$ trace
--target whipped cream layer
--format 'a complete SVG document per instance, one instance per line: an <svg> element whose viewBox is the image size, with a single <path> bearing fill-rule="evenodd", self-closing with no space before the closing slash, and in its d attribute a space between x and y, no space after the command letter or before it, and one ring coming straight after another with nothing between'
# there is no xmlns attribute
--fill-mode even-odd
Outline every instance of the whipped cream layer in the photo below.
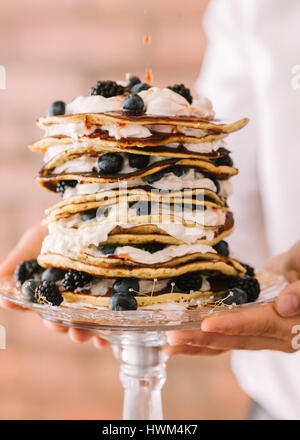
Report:
<svg viewBox="0 0 300 440"><path fill-rule="evenodd" d="M160 292L163 290L167 290L166 294L171 291L170 283L173 281L169 278L159 280L145 280L139 279L139 295L148 294ZM83 290L88 289L92 295L98 296L102 296L106 295L108 291L110 291L113 285L116 280L115 278L103 278L93 282L85 286ZM203 292L207 292L210 288L210 284L205 275L202 275L202 284L199 290ZM80 289L78 289L78 293L80 293Z"/></svg>
<svg viewBox="0 0 300 440"><path fill-rule="evenodd" d="M198 205L196 210L188 209L187 203L183 206L182 210L180 206L174 205L175 206L153 204L153 210L152 215L159 215L164 216L164 226L182 224L182 220L189 222L195 222L199 227L204 225L211 227L219 226L224 224L226 219L226 212L221 209L218 209L207 206L204 211L200 205ZM123 203L121 202L117 204L104 207L106 212L104 214L101 207L98 209L97 216L92 219L85 221L83 221L80 214L74 214L59 220L64 223L65 226L73 228L87 227L89 225L96 222L100 225L110 224L114 226L120 224L123 219L130 221L130 219L138 219L139 217L137 210L141 207L138 201L132 207L128 208L127 201ZM143 223L134 223L138 225ZM131 228L134 224L130 224Z"/></svg>
<svg viewBox="0 0 300 440"><path fill-rule="evenodd" d="M194 169L190 169L180 177L179 177L172 173L165 173L161 179L148 185L155 189L167 189L171 190L194 189L208 189L216 192L217 189L215 183L210 179L205 176ZM109 183L88 183L78 184L73 188L67 187L62 198L66 199L75 195L94 194L105 190L118 188L123 189L132 187L145 186L146 183L140 178L127 181L121 183L117 182ZM219 195L225 199L232 194L232 183L228 180L220 180L216 179L220 186L220 190Z"/></svg>
<svg viewBox="0 0 300 440"><path fill-rule="evenodd" d="M54 174L73 173L80 173L80 172L84 173L91 172L94 170L98 171L98 156L83 155L75 159L69 160L61 165L54 168L53 170ZM129 159L125 153L119 153L123 158L123 166L119 173L124 174L130 173L137 170L137 168L134 168L129 165ZM165 160L165 157L155 156L149 156L150 160L148 166L149 166L159 161Z"/></svg>
<svg viewBox="0 0 300 440"><path fill-rule="evenodd" d="M193 116L206 119L212 119L214 116L212 105L210 100L206 98L194 99L191 104L181 95L167 88L152 87L147 90L142 91L138 93L145 103L145 114L155 116ZM121 111L125 96L116 96L108 98L98 95L96 96L78 96L66 106L66 114L95 113L107 113L117 111Z"/></svg>
<svg viewBox="0 0 300 440"><path fill-rule="evenodd" d="M44 239L41 254L56 253L74 258L78 258L83 252L89 255L96 257L108 258L107 255L102 254L98 247L99 241L95 240L95 237L90 234L93 231L70 230L66 229L54 222L49 228L49 235ZM168 245L163 249L154 253L151 253L145 250L137 248L133 246L120 246L116 248L113 255L123 257L128 260L143 264L157 264L169 261L177 257L195 253L205 253L209 252L216 253L212 246L200 244L192 245ZM102 228L98 226L100 230Z"/></svg>
<svg viewBox="0 0 300 440"><path fill-rule="evenodd" d="M139 284L139 295L157 293L166 290L165 294L166 293L171 293L171 288L170 284L173 280L168 278L166 279L153 280L141 279L138 280ZM113 285L116 280L115 278L106 278L100 279L96 278L94 281L85 286L81 289L76 289L75 293L80 293L88 290L90 294L96 296L104 296L111 290ZM201 276L202 280L202 284L199 290L204 292L210 290L210 284L205 275ZM138 296L138 294L135 295Z"/></svg>
<svg viewBox="0 0 300 440"><path fill-rule="evenodd" d="M174 258L183 256L188 254L197 253L201 253L203 254L209 252L216 253L216 251L210 246L202 244L196 244L192 245L168 245L163 249L153 253L129 245L123 246L118 246L115 250L113 254L114 256L118 256L133 260L133 261L144 264L154 264L163 263L168 261ZM97 248L92 248L87 252L94 256L107 257Z"/></svg>
<svg viewBox="0 0 300 440"><path fill-rule="evenodd" d="M226 148L226 144L224 140L220 139L212 142L194 143L185 143L181 144L177 143L168 143L164 144L165 147L170 148L175 150L183 146L186 150L190 152L203 153L210 153L216 151L220 148ZM73 145L63 145L59 144L51 146L46 151L43 157L44 164L46 163L57 155L67 150L76 151L76 149L83 147L87 147L87 143L82 140L71 143ZM164 157L166 160L167 156Z"/></svg>
<svg viewBox="0 0 300 440"><path fill-rule="evenodd" d="M148 138L156 133L179 134L192 137L201 138L209 134L208 130L205 130L182 126L176 125L162 125L155 124L151 125L147 124L143 125L139 124L125 123L118 123L107 125L92 125L87 126L85 122L81 121L82 122L71 122L63 124L51 124L44 127L45 131L45 137L50 136L61 135L70 137L76 140L83 136L88 136L94 133L98 129L100 129L111 137L119 140L122 138L139 138L143 139ZM221 138L226 136L224 134Z"/></svg>

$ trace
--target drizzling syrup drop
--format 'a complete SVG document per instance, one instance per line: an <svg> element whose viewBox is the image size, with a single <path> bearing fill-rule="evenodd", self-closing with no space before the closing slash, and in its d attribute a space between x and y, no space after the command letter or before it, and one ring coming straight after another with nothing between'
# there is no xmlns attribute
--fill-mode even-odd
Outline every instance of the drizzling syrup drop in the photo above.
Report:
<svg viewBox="0 0 300 440"><path fill-rule="evenodd" d="M151 84L153 81L153 76L152 69L148 68L147 70L146 68L145 77L145 82Z"/></svg>
<svg viewBox="0 0 300 440"><path fill-rule="evenodd" d="M151 44L151 36L148 34L147 33L144 37L143 42L146 46L147 45Z"/></svg>

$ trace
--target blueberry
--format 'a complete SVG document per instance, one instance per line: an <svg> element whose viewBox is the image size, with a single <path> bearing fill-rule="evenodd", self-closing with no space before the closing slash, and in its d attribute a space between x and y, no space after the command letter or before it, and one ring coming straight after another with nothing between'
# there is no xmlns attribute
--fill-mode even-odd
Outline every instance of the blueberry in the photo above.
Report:
<svg viewBox="0 0 300 440"><path fill-rule="evenodd" d="M44 271L42 275L42 281L50 281L55 282L63 279L65 275L66 271L62 269L52 267L54 268L50 268Z"/></svg>
<svg viewBox="0 0 300 440"><path fill-rule="evenodd" d="M36 281L33 279L28 279L30 280L26 280L22 285L22 293L25 299L29 300L29 301L37 303L37 299L35 296L35 292L37 288L41 283L41 281Z"/></svg>
<svg viewBox="0 0 300 440"><path fill-rule="evenodd" d="M104 255L109 255L114 254L115 251L118 246L119 245L111 243L107 243L103 245L100 245L99 247L99 251Z"/></svg>
<svg viewBox="0 0 300 440"><path fill-rule="evenodd" d="M133 76L131 77L130 78L128 84L129 89L133 89L131 88L137 84L140 84L141 82L141 81L138 77L134 76Z"/></svg>
<svg viewBox="0 0 300 440"><path fill-rule="evenodd" d="M215 164L219 166L222 165L224 165L232 167L234 165L233 161L229 155L230 154L228 154L224 156L215 160Z"/></svg>
<svg viewBox="0 0 300 440"><path fill-rule="evenodd" d="M148 242L150 243L146 243L135 245L133 246L135 247L144 250L152 254L153 253L157 252L163 249L167 246L167 244L156 242Z"/></svg>
<svg viewBox="0 0 300 440"><path fill-rule="evenodd" d="M134 93L138 93L140 92L148 89L152 87L148 84L146 83L142 83L140 82L136 84L131 88L131 92Z"/></svg>
<svg viewBox="0 0 300 440"><path fill-rule="evenodd" d="M105 174L112 174L117 173L122 170L124 160L123 159L122 155L117 153L108 153L101 155L98 159L98 165L100 173Z"/></svg>
<svg viewBox="0 0 300 440"><path fill-rule="evenodd" d="M22 285L26 280L35 278L40 276L44 269L38 264L37 260L33 259L29 260L26 260L18 264L18 265L15 270L14 276L18 285Z"/></svg>
<svg viewBox="0 0 300 440"><path fill-rule="evenodd" d="M110 310L119 311L133 310L137 310L137 302L133 295L118 294L120 295L114 295L110 298L109 303L109 308Z"/></svg>
<svg viewBox="0 0 300 440"><path fill-rule="evenodd" d="M149 184L150 185L157 181L158 181L162 178L164 174L164 170L162 170L155 173L148 175L144 177L143 176L143 180Z"/></svg>
<svg viewBox="0 0 300 440"><path fill-rule="evenodd" d="M148 165L150 160L150 156L146 155L138 154L128 154L129 165L133 168L143 169L144 168Z"/></svg>
<svg viewBox="0 0 300 440"><path fill-rule="evenodd" d="M133 94L127 96L123 103L123 111L128 114L131 115L140 115L143 113L144 109L144 102L142 98L138 95L137 94Z"/></svg>
<svg viewBox="0 0 300 440"><path fill-rule="evenodd" d="M54 101L49 107L47 111L47 116L64 115L65 113L65 106L66 106L65 102L61 101Z"/></svg>
<svg viewBox="0 0 300 440"><path fill-rule="evenodd" d="M130 202L129 205L130 208L135 210L137 216L149 215L151 212L151 202L137 201L135 202Z"/></svg>
<svg viewBox="0 0 300 440"><path fill-rule="evenodd" d="M115 294L122 295L128 294L134 296L139 290L139 283L137 279L135 278L118 278L114 283L112 287L112 291L113 295L117 295Z"/></svg>
<svg viewBox="0 0 300 440"><path fill-rule="evenodd" d="M224 298L227 298L223 300L224 305L225 304L230 305L234 303L238 305L240 305L246 303L247 303L248 299L247 293L243 290L238 288L227 289L224 295ZM228 298L225 297L229 296L228 297Z"/></svg>
<svg viewBox="0 0 300 440"><path fill-rule="evenodd" d="M86 221L91 220L95 218L97 213L97 208L95 209L93 209L81 212L81 217L82 221Z"/></svg>
<svg viewBox="0 0 300 440"><path fill-rule="evenodd" d="M213 246L213 247L217 252L219 254L223 256L228 257L229 255L229 247L227 242L223 240L220 241L220 242Z"/></svg>

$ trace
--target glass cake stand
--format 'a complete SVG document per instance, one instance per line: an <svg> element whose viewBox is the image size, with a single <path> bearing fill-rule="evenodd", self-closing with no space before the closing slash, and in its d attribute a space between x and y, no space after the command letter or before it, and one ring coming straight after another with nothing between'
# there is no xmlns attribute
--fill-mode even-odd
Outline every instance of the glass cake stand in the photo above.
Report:
<svg viewBox="0 0 300 440"><path fill-rule="evenodd" d="M188 309L176 306L164 309L142 310L121 312L92 308L72 303L58 307L41 304L36 304L29 302L23 298L20 289L16 288L13 279L0 280L0 297L26 308L34 310L44 319L68 326L93 330L96 334L110 342L114 355L121 361L120 372L120 378L125 391L124 398L123 420L157 420L162 419L162 411L161 390L166 379L166 364L168 357L163 349L167 340L166 332L170 330L183 330L200 328L201 322L206 317L225 312L234 312L246 308L265 304L274 300L286 284L285 279L277 275L265 272L258 275L261 288L261 295L256 302L238 306L223 306L213 308L201 307Z"/></svg>

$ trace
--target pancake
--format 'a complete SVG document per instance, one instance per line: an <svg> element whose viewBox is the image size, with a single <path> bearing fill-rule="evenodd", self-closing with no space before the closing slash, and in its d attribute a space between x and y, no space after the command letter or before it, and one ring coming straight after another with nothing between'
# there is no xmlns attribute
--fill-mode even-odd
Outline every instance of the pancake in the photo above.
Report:
<svg viewBox="0 0 300 440"><path fill-rule="evenodd" d="M194 117L187 117L183 116L179 117L166 117L144 115L140 116L129 116L120 112L121 113L116 112L111 114L97 113L90 113L66 115L43 117L39 118L38 123L38 127L43 128L50 125L71 124L84 124L88 126L96 126L122 124L127 123L141 125L163 125L182 126L201 129L204 130L210 130L216 133L231 133L241 129L248 123L248 119L246 118L241 119L233 123L220 123L217 121L209 121Z"/></svg>
<svg viewBox="0 0 300 440"><path fill-rule="evenodd" d="M57 145L64 146L69 149L81 147L93 151L99 151L120 152L124 151L141 154L145 152L153 154L157 154L161 151L166 153L176 151L174 148L169 148L164 145L175 143L181 144L192 144L211 143L219 141L225 138L226 134L216 134L204 136L200 138L188 136L181 134L176 135L163 133L144 139L137 138L121 139L117 140L104 134L97 133L93 135L84 135L74 141L71 137L60 135L45 137L29 145L29 147L32 151L45 153L50 148ZM222 155L215 152L210 157L219 157ZM194 157L199 157L196 151L193 154Z"/></svg>
<svg viewBox="0 0 300 440"><path fill-rule="evenodd" d="M126 108L127 95L131 94L130 83L98 82L88 97L80 96L68 104L57 102L50 107L50 116L38 118L38 126L45 130L45 137L28 146L32 151L44 153L44 164L35 180L44 188L58 193L64 198L46 211L45 223L50 230L43 243L38 262L43 268L58 268L66 271L57 284L64 298L64 304L75 303L92 307L108 307L112 295L133 295L139 307L178 303L197 305L203 301L210 302L223 296L235 278L245 278L245 266L230 256L228 246L224 239L233 231L234 219L226 201L232 190L227 181L239 172L234 166L224 140L229 134L241 129L248 123L247 117L229 124L215 119L211 103L206 99L193 100L189 90L183 84L161 89L153 87L137 94L138 98L133 99L134 108ZM127 289L130 283L127 278L137 278L137 291L117 291L116 280L121 279ZM132 116L133 112L142 114Z"/></svg>
<svg viewBox="0 0 300 440"><path fill-rule="evenodd" d="M236 261L232 259L222 260L203 260L204 256L200 255L195 256L192 260L181 264L177 261L171 266L148 267L142 266L130 266L123 264L110 264L100 263L99 259L85 254L81 255L79 259L74 259L63 255L55 254L43 254L38 257L38 262L43 268L55 267L68 270L82 271L94 276L103 276L111 278L113 277L147 279L162 279L176 277L187 273L203 271L204 272L213 272L223 276L234 276L232 277L244 276L246 269Z"/></svg>
<svg viewBox="0 0 300 440"><path fill-rule="evenodd" d="M145 202L157 202L175 204L173 203L207 206L218 209L219 208L226 210L228 209L225 204L213 191L205 189L181 190L165 193L149 189L149 187L145 187L144 189L140 188L107 190L94 194L74 196L66 200L61 202L46 210L48 221L51 221L81 212L106 206L115 205L116 203Z"/></svg>

